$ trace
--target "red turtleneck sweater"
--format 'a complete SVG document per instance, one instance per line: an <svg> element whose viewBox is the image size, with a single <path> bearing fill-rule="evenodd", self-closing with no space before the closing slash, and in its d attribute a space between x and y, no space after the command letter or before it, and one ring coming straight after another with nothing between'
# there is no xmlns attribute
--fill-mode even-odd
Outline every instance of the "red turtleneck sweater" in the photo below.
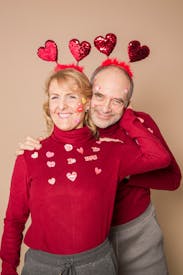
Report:
<svg viewBox="0 0 183 275"><path fill-rule="evenodd" d="M109 234L117 185L124 177L133 174L140 173L169 165L170 160L169 155L159 142L138 120L134 115L133 111L129 110L125 112L123 119L123 126L131 137L137 139L138 143L133 142L129 145L124 139L123 142L106 140L101 142L95 140L92 136L88 128L83 128L66 132L62 131L55 127L52 135L42 142L42 148L38 151L25 151L24 155L18 157L15 163L11 184L10 196L8 206L6 213L3 237L1 247L1 256L3 263L3 270L1 274L5 275L16 274L16 268L19 263L19 256L22 239L22 235L27 219L31 214L31 224L26 232L24 241L26 245L31 248L55 254L72 254L81 252L95 247L103 242Z"/></svg>
<svg viewBox="0 0 183 275"><path fill-rule="evenodd" d="M152 171L141 174L136 175L132 175L129 180L118 185L118 187L113 217L113 226L123 224L128 222L135 218L136 218L146 210L151 200L150 193L150 189L167 190L173 190L177 189L180 185L181 179L181 172L179 167L174 157L164 139L158 127L154 121L151 116L146 113L142 112L134 112L135 115L140 118L143 122L143 126L147 128L154 135L160 140L161 144L165 146L170 155L171 161L169 165L165 168ZM120 125L114 125L108 128L104 129L100 129L100 136L108 136L112 138L118 138L124 140L129 144L133 141L126 135L125 126L123 128L123 118L121 118Z"/></svg>

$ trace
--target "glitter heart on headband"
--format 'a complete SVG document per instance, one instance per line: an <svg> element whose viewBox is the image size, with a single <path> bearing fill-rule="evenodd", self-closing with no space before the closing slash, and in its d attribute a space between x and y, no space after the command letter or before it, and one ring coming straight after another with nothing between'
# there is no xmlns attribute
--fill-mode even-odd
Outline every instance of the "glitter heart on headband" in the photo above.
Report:
<svg viewBox="0 0 183 275"><path fill-rule="evenodd" d="M94 40L94 44L97 49L102 53L104 53L107 55L107 59L104 61L102 63L99 67L103 67L112 65L115 66L120 67L124 70L126 71L130 78L132 78L133 74L131 70L129 65L123 61L119 61L117 58L111 59L108 58L111 53L113 50L116 44L117 39L115 34L111 33L109 35L108 33L104 39L102 36L97 36ZM150 51L150 49L145 45L141 46L140 42L136 40L133 40L129 42L128 47L128 53L129 59L128 63L130 62L134 62L139 61L145 58L149 55Z"/></svg>
<svg viewBox="0 0 183 275"><path fill-rule="evenodd" d="M117 38L115 34L111 33L107 34L106 34L105 38L101 36L97 36L94 40L94 45L97 49L99 51L102 53L107 55L108 56L110 55L114 48L116 44L117 40Z"/></svg>
<svg viewBox="0 0 183 275"><path fill-rule="evenodd" d="M150 50L148 46L145 45L141 46L141 43L139 41L135 40L131 41L130 41L128 45L128 54L130 61L130 62L134 62L139 61L145 58L150 54Z"/></svg>
<svg viewBox="0 0 183 275"><path fill-rule="evenodd" d="M89 42L85 41L84 41L80 43L78 39L71 39L69 42L69 48L72 54L76 60L77 61L79 61L86 57L90 52L91 48L91 44Z"/></svg>
<svg viewBox="0 0 183 275"><path fill-rule="evenodd" d="M43 46L39 48L38 47L37 55L42 59L46 61L53 61L57 62L58 55L58 51L56 43L52 40L46 40L44 48Z"/></svg>
<svg viewBox="0 0 183 275"><path fill-rule="evenodd" d="M72 68L77 70L81 72L83 71L83 67L79 66L78 63L78 62L89 54L91 47L90 43L86 41L83 41L81 44L78 39L73 39L69 41L69 47L72 54L76 60L77 62L77 64L60 64L57 62L58 54L58 49L56 43L52 40L46 40L44 48L43 46L38 48L37 53L38 57L46 61L56 62L55 72L63 69Z"/></svg>

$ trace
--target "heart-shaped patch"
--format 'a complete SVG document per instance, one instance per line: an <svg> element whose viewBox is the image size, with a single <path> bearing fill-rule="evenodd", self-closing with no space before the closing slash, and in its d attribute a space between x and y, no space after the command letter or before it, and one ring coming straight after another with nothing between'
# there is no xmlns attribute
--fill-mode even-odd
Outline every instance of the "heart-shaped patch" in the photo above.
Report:
<svg viewBox="0 0 183 275"><path fill-rule="evenodd" d="M95 171L96 175L100 174L102 170L103 169L101 169L97 167L95 167Z"/></svg>
<svg viewBox="0 0 183 275"><path fill-rule="evenodd" d="M81 154L83 154L84 150L83 147L79 147L81 148L77 148L77 151Z"/></svg>
<svg viewBox="0 0 183 275"><path fill-rule="evenodd" d="M49 180L48 178L48 182L50 185L54 185L56 181L56 179L54 178L50 178Z"/></svg>
<svg viewBox="0 0 183 275"><path fill-rule="evenodd" d="M115 34L111 33L110 33L106 35L105 38L101 36L97 36L94 40L94 44L98 51L100 51L102 53L107 55L108 57L113 50L116 44L117 40L117 38Z"/></svg>
<svg viewBox="0 0 183 275"><path fill-rule="evenodd" d="M42 59L46 61L57 61L58 53L58 51L56 43L52 40L46 40L44 48L43 46L38 48L37 55Z"/></svg>
<svg viewBox="0 0 183 275"><path fill-rule="evenodd" d="M80 43L78 39L73 39L69 41L69 48L72 54L76 60L76 61L80 61L81 60L85 57L90 53L91 47L90 43L86 41L84 41Z"/></svg>
<svg viewBox="0 0 183 275"><path fill-rule="evenodd" d="M68 158L67 161L68 164L71 164L76 163L76 159L74 158Z"/></svg>
<svg viewBox="0 0 183 275"><path fill-rule="evenodd" d="M74 147L70 144L65 144L64 147L66 151L71 151L73 148Z"/></svg>
<svg viewBox="0 0 183 275"><path fill-rule="evenodd" d="M71 181L75 181L76 177L77 177L77 173L75 172L69 173L69 171L66 175L69 180Z"/></svg>
<svg viewBox="0 0 183 275"><path fill-rule="evenodd" d="M54 152L52 152L48 151L47 153L46 151L46 157L49 158L50 158L54 156Z"/></svg>
<svg viewBox="0 0 183 275"><path fill-rule="evenodd" d="M141 43L139 41L135 40L131 41L130 41L128 45L128 54L130 62L134 62L139 61L146 58L150 53L150 51L149 47L145 45L141 46Z"/></svg>
<svg viewBox="0 0 183 275"><path fill-rule="evenodd" d="M47 165L50 169L51 168L55 167L55 163L56 165L55 161L47 161Z"/></svg>
<svg viewBox="0 0 183 275"><path fill-rule="evenodd" d="M34 159L38 158L38 152L33 152L35 153L31 154L31 157Z"/></svg>
<svg viewBox="0 0 183 275"><path fill-rule="evenodd" d="M100 148L98 147L92 147L93 152L99 152L100 150Z"/></svg>

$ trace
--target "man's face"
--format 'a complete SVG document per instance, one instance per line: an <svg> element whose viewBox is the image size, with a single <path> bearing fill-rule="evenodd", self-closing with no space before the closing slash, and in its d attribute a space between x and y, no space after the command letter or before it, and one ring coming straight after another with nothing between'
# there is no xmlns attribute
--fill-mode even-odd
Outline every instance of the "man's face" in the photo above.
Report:
<svg viewBox="0 0 183 275"><path fill-rule="evenodd" d="M127 76L120 70L117 68L111 67L106 69L105 69L97 74L94 79L93 84L93 95L91 101L91 106L90 110L92 119L95 125L100 128L105 128L116 123L121 118L125 108L128 102L128 94L130 87L130 82Z"/></svg>

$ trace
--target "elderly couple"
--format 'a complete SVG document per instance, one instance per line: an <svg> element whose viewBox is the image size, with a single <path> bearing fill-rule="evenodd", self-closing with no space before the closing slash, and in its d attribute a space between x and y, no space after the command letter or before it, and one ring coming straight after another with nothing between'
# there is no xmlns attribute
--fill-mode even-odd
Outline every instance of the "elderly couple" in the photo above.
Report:
<svg viewBox="0 0 183 275"><path fill-rule="evenodd" d="M23 233L27 220L31 217L30 225L25 233L24 243L28 246L21 275L57 275L61 274L76 275L167 275L168 271L163 249L163 238L150 197L150 189L173 190L179 188L181 176L179 166L169 149L153 119L146 113L133 111L130 102L133 91L133 82L130 68L112 62L106 66L100 65L94 72L90 82L83 72L79 71L75 68L62 69L52 73L47 82L45 90L47 98L43 107L49 134L47 138L36 140L30 137L20 146L12 175L9 200L4 222L4 230L2 238L0 255L2 260L2 275L16 275L20 259L20 251L23 238Z"/></svg>

